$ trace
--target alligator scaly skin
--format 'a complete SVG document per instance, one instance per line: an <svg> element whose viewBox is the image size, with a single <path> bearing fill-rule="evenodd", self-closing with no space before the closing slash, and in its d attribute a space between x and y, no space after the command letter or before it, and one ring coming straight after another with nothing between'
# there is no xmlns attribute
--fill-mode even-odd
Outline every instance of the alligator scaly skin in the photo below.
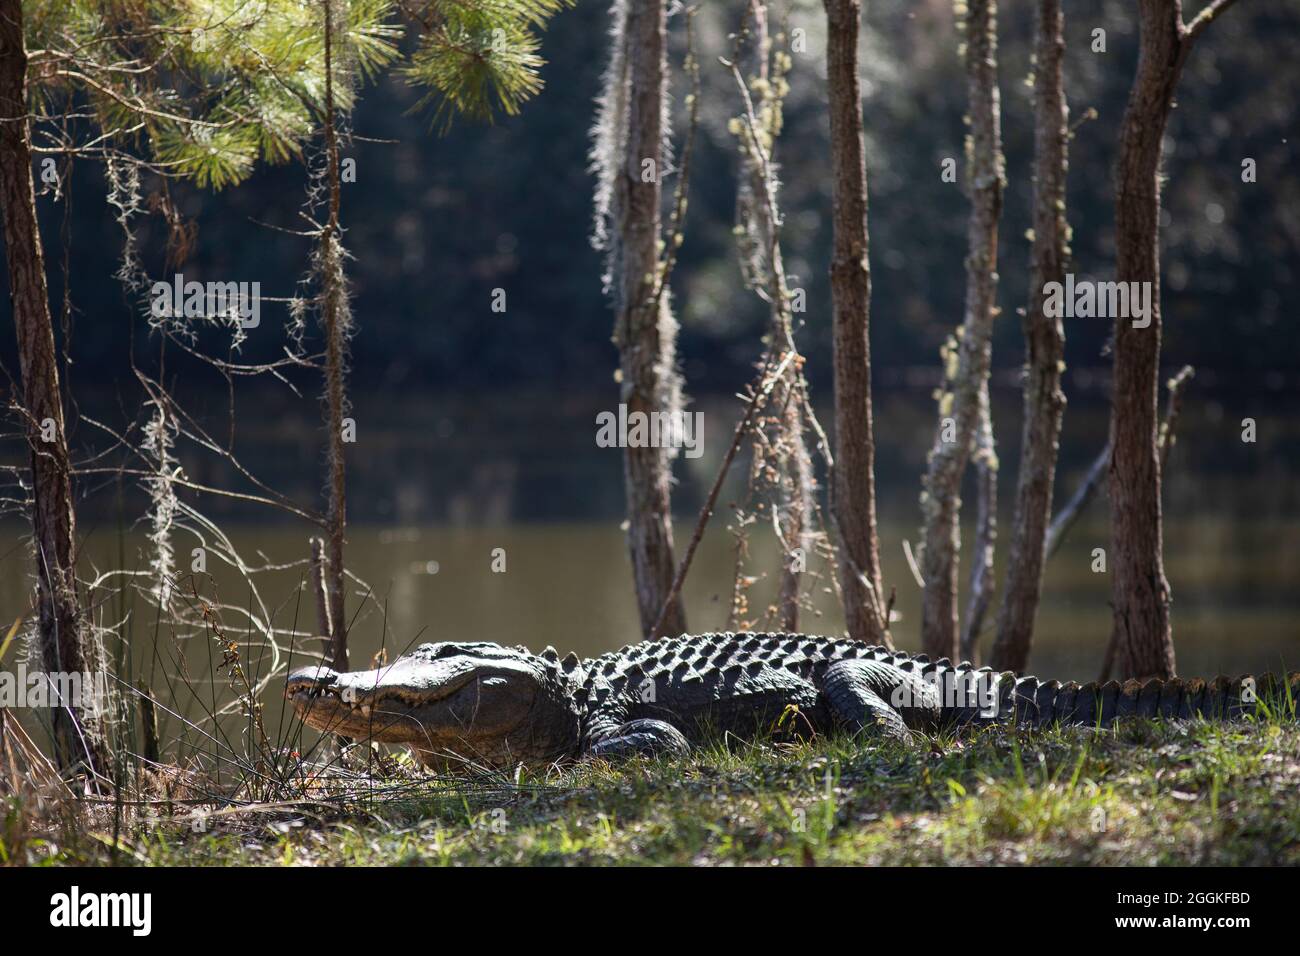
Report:
<svg viewBox="0 0 1300 956"><path fill-rule="evenodd" d="M847 732L909 740L913 732L961 724L1002 721L1033 727L1057 723L1106 726L1127 718L1186 718L1231 719L1255 712L1261 701L1294 715L1295 698L1300 697L1300 675L1087 683L1047 681L904 653L840 638L796 634L747 632L692 635L642 642L588 660L485 642L444 642L421 645L392 663L370 670L339 673L316 664L288 675L285 692L305 721L320 730L359 739L409 744L429 767L469 761L492 766L553 762L589 754L612 758L638 753L684 753L708 739L751 738L766 733Z"/></svg>
<svg viewBox="0 0 1300 956"><path fill-rule="evenodd" d="M716 633L646 641L577 664L586 675L578 699L586 709L587 742L597 742L617 732L619 725L635 719L659 719L674 726L693 744L711 731L745 735L759 725L768 726L792 703L815 729L829 728L835 721L820 693L825 673L837 662L853 660L882 664L937 686L996 688L996 709L993 713L966 694L940 701L939 723L966 723L995 721L1037 726L1058 723L1108 726L1125 717L1232 719L1255 711L1255 700L1283 693L1282 680L1272 675L1216 678L1210 681L1178 679L1077 684L1003 673L873 646L843 638L777 633ZM1294 673L1289 681L1295 695L1300 676Z"/></svg>

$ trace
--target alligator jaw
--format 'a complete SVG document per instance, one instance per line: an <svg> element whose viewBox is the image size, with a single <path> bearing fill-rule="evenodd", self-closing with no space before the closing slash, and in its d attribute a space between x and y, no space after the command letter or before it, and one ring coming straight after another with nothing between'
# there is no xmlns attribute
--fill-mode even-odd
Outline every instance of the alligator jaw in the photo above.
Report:
<svg viewBox="0 0 1300 956"><path fill-rule="evenodd" d="M457 708L460 698L475 695L461 693L474 684L480 684L496 675L486 674L462 660L425 662L403 657L392 665L369 671L337 672L325 667L314 666L301 669L288 676L285 693L305 721L318 729L356 738L393 742L418 743L435 736L442 727L460 725L473 716L473 706Z"/></svg>
<svg viewBox="0 0 1300 956"><path fill-rule="evenodd" d="M423 762L436 766L454 757L498 766L522 760L553 759L555 751L576 747L576 721L560 688L547 679L548 664L530 654L479 645L425 645L390 665L371 670L340 672L318 665L297 669L286 680L285 695L303 721L318 730L355 739L412 745Z"/></svg>
<svg viewBox="0 0 1300 956"><path fill-rule="evenodd" d="M301 692L334 693L353 702L382 698L399 698L415 703L430 703L452 695L485 667L492 668L493 661L466 656L431 657L418 651L386 665L370 670L339 672L320 664L300 668L289 675L286 685L286 697Z"/></svg>

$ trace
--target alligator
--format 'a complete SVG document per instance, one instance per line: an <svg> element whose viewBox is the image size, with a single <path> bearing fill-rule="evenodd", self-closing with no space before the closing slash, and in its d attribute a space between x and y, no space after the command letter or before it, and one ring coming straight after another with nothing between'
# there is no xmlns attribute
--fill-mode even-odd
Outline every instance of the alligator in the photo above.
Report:
<svg viewBox="0 0 1300 956"><path fill-rule="evenodd" d="M588 660L491 643L427 643L377 669L340 672L318 664L297 669L287 677L285 694L306 725L351 739L409 744L422 764L439 770L469 764L496 768L547 764L584 756L613 759L639 754L683 755L707 739L749 739L766 732L805 734L848 732L906 741L943 727L1001 721L1030 726L1069 724L1106 727L1126 718L1236 719L1273 704L1295 711L1300 675L1085 683L1047 681L910 654L843 638L786 633L717 633L644 641Z"/></svg>

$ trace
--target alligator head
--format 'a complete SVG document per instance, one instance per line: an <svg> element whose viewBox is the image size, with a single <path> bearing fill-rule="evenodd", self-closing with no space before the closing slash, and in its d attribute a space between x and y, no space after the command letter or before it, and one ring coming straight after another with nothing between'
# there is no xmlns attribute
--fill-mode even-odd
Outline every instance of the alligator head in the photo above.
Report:
<svg viewBox="0 0 1300 956"><path fill-rule="evenodd" d="M521 647L509 648L490 643L433 643L422 645L388 665L371 670L338 672L318 664L296 670L288 676L285 693L304 722L317 729L351 738L410 745L424 765L440 768L469 763L505 768L520 763L545 764L578 751L582 719L574 696L583 678L575 656L560 662L552 649L537 657Z"/></svg>

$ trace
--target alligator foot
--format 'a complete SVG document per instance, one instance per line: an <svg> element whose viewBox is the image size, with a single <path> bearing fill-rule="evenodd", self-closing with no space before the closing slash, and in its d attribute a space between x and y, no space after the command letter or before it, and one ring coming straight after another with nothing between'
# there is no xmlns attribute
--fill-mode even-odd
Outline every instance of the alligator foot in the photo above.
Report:
<svg viewBox="0 0 1300 956"><path fill-rule="evenodd" d="M636 719L621 725L615 734L596 743L588 750L591 756L612 760L628 758L638 754L646 756L687 756L691 749L686 739L675 727L663 721L652 719Z"/></svg>
<svg viewBox="0 0 1300 956"><path fill-rule="evenodd" d="M909 728L919 729L929 727L937 722L940 711L938 694L934 688L914 674L883 663L860 659L838 661L828 667L821 681L821 691L841 725L851 732L877 733L887 738L907 741L911 738Z"/></svg>

